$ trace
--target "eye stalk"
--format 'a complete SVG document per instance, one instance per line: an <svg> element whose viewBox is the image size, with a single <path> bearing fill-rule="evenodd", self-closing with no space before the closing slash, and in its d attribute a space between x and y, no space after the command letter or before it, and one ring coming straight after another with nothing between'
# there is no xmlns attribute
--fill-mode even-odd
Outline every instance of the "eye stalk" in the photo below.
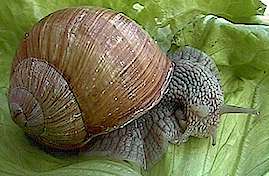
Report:
<svg viewBox="0 0 269 176"><path fill-rule="evenodd" d="M189 105L189 106L188 110L192 112L196 117L201 117L199 121L196 122L195 120L191 122L195 122L192 124L188 124L187 126L187 122L182 119L180 121L184 122L184 125L180 124L182 128L184 126L185 133L182 135L182 139L179 140L179 143L186 142L189 136L197 136L201 135L201 136L205 135L205 136L209 135L211 138L212 146L216 146L217 129L217 125L212 125L201 123L203 118L205 118L209 116L209 112L208 107L202 105L198 105L196 104L194 105ZM252 108L246 108L230 105L228 105L224 104L220 109L220 115L222 115L228 113L241 113L253 115L259 116L259 112L256 110ZM203 132L195 130L196 129L200 127L201 129L201 126L207 126L208 132L207 130ZM183 113L176 113L177 118L178 117L183 117Z"/></svg>
<svg viewBox="0 0 269 176"><path fill-rule="evenodd" d="M260 113L256 110L252 108L245 108L231 105L227 105L225 104L221 107L220 111L220 115L226 114L229 113L242 113L247 114L254 115L258 116ZM211 137L212 142L212 146L215 146L216 144L216 139L217 133L216 126L214 126L209 129L209 133Z"/></svg>
<svg viewBox="0 0 269 176"><path fill-rule="evenodd" d="M222 114L233 113L242 113L254 115L258 116L260 113L256 110L252 108L246 108L230 105L228 105L224 104L221 108L220 112L221 116Z"/></svg>

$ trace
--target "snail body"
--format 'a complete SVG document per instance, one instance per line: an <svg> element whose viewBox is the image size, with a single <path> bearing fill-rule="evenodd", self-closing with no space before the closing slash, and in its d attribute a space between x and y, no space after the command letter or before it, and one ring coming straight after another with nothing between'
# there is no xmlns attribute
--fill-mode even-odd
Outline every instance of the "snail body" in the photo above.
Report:
<svg viewBox="0 0 269 176"><path fill-rule="evenodd" d="M187 141L189 136L207 137L212 135L215 142L215 134L220 115L224 111L223 96L217 69L212 60L205 54L195 49L188 47L167 57L145 31L140 28L137 24L125 16L107 9L82 7L84 8L70 8L57 11L42 19L25 37L17 52L12 65L9 95L9 103L12 119L30 136L39 143L54 148L66 150L80 148L89 145L89 152L99 152L137 161L146 168L160 158L168 141L172 143L181 143ZM250 109L246 112L254 113Z"/></svg>

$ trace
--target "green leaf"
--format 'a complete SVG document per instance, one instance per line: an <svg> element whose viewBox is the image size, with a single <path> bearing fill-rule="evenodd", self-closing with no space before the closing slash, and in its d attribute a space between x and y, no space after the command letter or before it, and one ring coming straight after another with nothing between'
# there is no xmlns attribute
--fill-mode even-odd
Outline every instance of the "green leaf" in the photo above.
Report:
<svg viewBox="0 0 269 176"><path fill-rule="evenodd" d="M255 15L262 15L265 7L259 0L174 0L170 1L158 0L126 0L98 0L94 1L82 0L54 0L50 1L36 0L1 1L0 8L0 175L108 175L127 176L150 175L154 176L183 175L264 175L269 174L269 130L268 126L269 120L269 27L261 24L261 20ZM143 26L158 43L163 50L167 51L172 44L172 49L180 46L189 45L202 50L213 57L220 70L226 103L249 107L255 107L262 113L258 118L242 115L235 115L223 116L218 130L217 145L213 148L208 139L199 139L193 138L185 144L178 146L171 144L163 159L148 172L144 172L134 164L102 157L91 157L79 155L52 155L45 152L25 137L22 131L12 121L9 113L6 95L9 82L9 76L10 66L17 47L24 35L31 27L37 21L55 10L72 6L92 5L110 8L124 13Z"/></svg>
<svg viewBox="0 0 269 176"><path fill-rule="evenodd" d="M269 171L269 156L267 152L269 149L269 130L266 126L269 122L269 115L268 111L269 103L268 99L269 97L269 48L267 44L269 43L269 26L234 24L216 16L209 15L207 16L201 15L184 25L176 34L173 41L173 48L188 45L201 49L214 58L221 72L223 86L225 93L225 101L231 104L240 105L246 107L255 107L259 109L261 114L258 118L240 115L227 115L222 117L222 122L218 130L218 146L212 147L209 140L203 139L193 139L186 144L178 147L171 145L165 158L162 164L170 169L163 172L157 168L151 172L151 176L161 172L161 175L257 175L263 175Z"/></svg>

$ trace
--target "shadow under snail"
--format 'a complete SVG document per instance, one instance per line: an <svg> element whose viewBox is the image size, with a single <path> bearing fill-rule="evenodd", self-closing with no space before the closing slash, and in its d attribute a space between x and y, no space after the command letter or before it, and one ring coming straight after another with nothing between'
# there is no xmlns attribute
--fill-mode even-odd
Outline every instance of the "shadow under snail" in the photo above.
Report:
<svg viewBox="0 0 269 176"><path fill-rule="evenodd" d="M87 152L104 154L122 159L135 161L146 169L160 159L166 148L168 143L180 144L187 141L190 136L201 137L211 137L213 145L216 141L216 129L222 113L237 112L256 114L256 110L226 105L224 103L218 70L212 59L202 52L190 47L186 47L166 56L144 30L126 16L108 9L83 7L81 8L69 8L57 11L47 16L37 23L25 37L21 44L13 61L11 73L9 93L9 105L12 118L29 136L39 143L54 148L65 150L79 149L87 146Z"/></svg>

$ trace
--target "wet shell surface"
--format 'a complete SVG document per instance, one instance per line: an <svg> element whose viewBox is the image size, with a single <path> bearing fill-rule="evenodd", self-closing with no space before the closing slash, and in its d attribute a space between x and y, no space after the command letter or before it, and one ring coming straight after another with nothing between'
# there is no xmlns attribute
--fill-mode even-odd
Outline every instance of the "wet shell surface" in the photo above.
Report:
<svg viewBox="0 0 269 176"><path fill-rule="evenodd" d="M144 30L126 16L107 9L82 7L84 8L70 8L54 12L41 20L33 28L25 37L18 50L12 66L9 96L10 107L13 120L29 134L40 142L56 148L70 149L79 147L93 136L110 131L126 124L147 111L159 102L166 87L172 68L171 62Z"/></svg>

